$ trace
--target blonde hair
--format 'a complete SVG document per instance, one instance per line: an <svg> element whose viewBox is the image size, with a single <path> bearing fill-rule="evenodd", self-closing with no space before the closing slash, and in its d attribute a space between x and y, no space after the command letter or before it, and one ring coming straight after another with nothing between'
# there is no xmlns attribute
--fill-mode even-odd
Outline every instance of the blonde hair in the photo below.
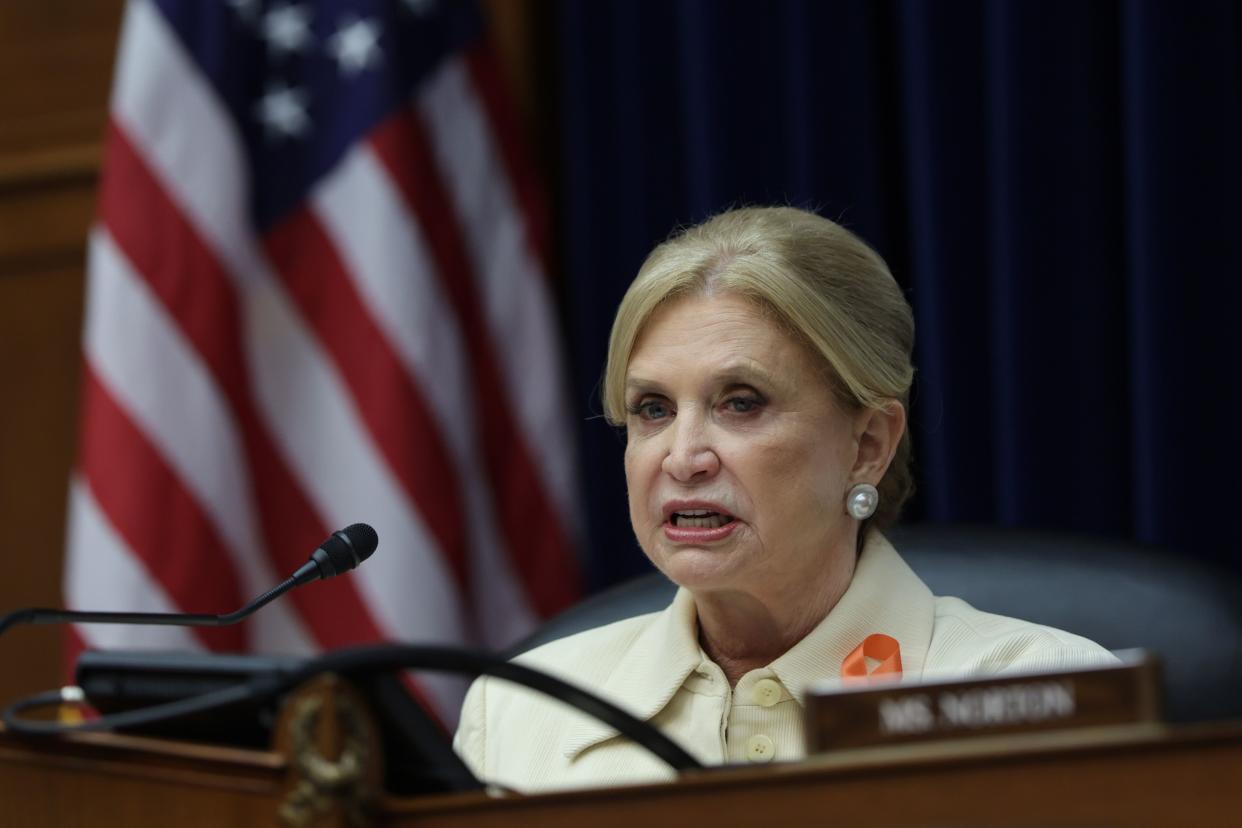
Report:
<svg viewBox="0 0 1242 828"><path fill-rule="evenodd" d="M677 234L651 251L623 299L612 328L603 387L604 410L609 421L617 426L625 422L625 375L635 345L652 314L667 301L692 293L727 292L748 297L773 314L778 322L825 361L836 394L846 405L879 409L893 399L907 406L914 370L911 360L914 338L913 313L883 259L858 237L836 223L809 212L789 207L733 209ZM881 529L894 523L912 491L911 444L908 428L879 487L881 504L870 522Z"/></svg>

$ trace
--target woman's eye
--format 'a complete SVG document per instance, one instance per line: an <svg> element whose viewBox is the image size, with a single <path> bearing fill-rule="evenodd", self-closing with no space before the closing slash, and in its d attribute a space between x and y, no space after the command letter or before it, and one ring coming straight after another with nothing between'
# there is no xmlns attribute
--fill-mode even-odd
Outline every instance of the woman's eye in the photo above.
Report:
<svg viewBox="0 0 1242 828"><path fill-rule="evenodd" d="M740 414L749 413L755 410L761 405L760 401L751 397L736 396L728 398L725 402L725 406L730 412Z"/></svg>
<svg viewBox="0 0 1242 828"><path fill-rule="evenodd" d="M669 412L668 406L662 401L657 399L645 399L630 407L630 413L639 417L645 420L657 420L668 416Z"/></svg>

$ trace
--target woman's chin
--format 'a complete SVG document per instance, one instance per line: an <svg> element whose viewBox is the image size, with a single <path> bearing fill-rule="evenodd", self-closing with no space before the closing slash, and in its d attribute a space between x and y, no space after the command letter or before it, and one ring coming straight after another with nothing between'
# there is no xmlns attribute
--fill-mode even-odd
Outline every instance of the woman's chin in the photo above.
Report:
<svg viewBox="0 0 1242 828"><path fill-rule="evenodd" d="M703 547L680 545L660 550L660 557L654 562L664 575L676 584L693 592L724 588L736 579L738 562L735 550L716 547Z"/></svg>

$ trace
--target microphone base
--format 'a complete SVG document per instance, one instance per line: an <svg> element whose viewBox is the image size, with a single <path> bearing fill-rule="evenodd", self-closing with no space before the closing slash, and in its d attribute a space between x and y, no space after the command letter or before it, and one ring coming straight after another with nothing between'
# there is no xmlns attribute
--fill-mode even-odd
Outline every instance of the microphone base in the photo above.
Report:
<svg viewBox="0 0 1242 828"><path fill-rule="evenodd" d="M100 713L105 715L150 707L264 679L281 682L300 668L305 660L297 657L146 651L85 651L79 658L76 669L76 683L92 706ZM130 734L252 749L269 749L272 744L279 700L270 698L249 702L240 702L205 712L126 729Z"/></svg>
<svg viewBox="0 0 1242 828"><path fill-rule="evenodd" d="M296 675L312 659L284 656L138 651L86 651L77 660L76 682L92 706L102 714L118 713L189 698L235 685L276 686ZM383 787L390 793L404 795L480 790L483 786L452 750L447 730L411 696L396 673L369 672L342 679L330 673L331 679L360 698L378 733L384 759ZM304 687L316 685L314 679L288 695L289 700L267 697L262 701L236 703L201 713L123 729L129 734L259 750L283 749L284 731L289 709Z"/></svg>

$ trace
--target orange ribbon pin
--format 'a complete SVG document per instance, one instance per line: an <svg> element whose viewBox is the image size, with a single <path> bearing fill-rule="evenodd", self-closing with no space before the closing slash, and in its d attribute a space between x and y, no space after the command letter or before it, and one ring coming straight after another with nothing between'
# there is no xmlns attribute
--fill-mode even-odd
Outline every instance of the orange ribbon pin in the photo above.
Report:
<svg viewBox="0 0 1242 828"><path fill-rule="evenodd" d="M842 679L847 680L866 680L876 677L886 677L893 678L900 677L902 670L899 642L894 638L884 634L876 633L868 636L844 658L841 669ZM868 671L866 658L880 662L873 670Z"/></svg>

